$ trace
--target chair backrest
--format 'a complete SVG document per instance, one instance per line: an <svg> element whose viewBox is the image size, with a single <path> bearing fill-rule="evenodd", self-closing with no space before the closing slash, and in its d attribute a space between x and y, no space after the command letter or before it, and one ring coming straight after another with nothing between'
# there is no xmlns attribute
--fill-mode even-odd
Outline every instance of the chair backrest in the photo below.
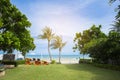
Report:
<svg viewBox="0 0 120 80"><path fill-rule="evenodd" d="M4 54L3 57L3 61L14 61L15 59L15 54Z"/></svg>

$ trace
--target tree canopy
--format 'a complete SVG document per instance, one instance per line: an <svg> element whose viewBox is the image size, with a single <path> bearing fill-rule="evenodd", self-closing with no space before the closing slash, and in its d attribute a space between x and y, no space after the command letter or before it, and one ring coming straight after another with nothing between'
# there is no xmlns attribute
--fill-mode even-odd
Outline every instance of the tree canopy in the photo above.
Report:
<svg viewBox="0 0 120 80"><path fill-rule="evenodd" d="M94 39L98 39L99 38L107 36L102 32L101 33L100 27L101 29L101 25L100 24L97 28L94 24L90 29L86 30L83 31L83 33L79 32L81 33L76 33L76 35L74 39L75 46L72 48L75 50L79 50L81 54L82 52L83 54L87 53L86 48L85 50L85 45L89 42Z"/></svg>
<svg viewBox="0 0 120 80"><path fill-rule="evenodd" d="M90 29L86 30L85 29L82 33L80 32L81 33L76 33L76 35L74 39L75 46L73 48L74 50L78 50L81 54L89 54L89 55L95 62L102 63L106 64L107 63L118 65L120 65L120 33L119 33L115 31L110 31L108 35L105 35L101 30L101 26L100 24L97 28L94 24Z"/></svg>
<svg viewBox="0 0 120 80"><path fill-rule="evenodd" d="M80 51L80 53L85 54L86 54L86 53L90 55L90 56L94 61L95 62L105 64L107 64L120 65L120 5L118 5L117 9L116 7L117 15L115 16L115 20L113 26L114 26L111 31L109 31L108 35L106 35L100 30L101 28L100 24L97 28L94 24L90 29L86 30L85 30L81 33L82 32L76 33L74 40L75 46L74 45L73 49L76 50ZM112 3L116 1L118 0L109 0L111 4Z"/></svg>
<svg viewBox="0 0 120 80"><path fill-rule="evenodd" d="M27 29L30 28L31 24L28 20L26 16L19 11L20 10L15 7L17 6L12 5L10 2L10 0L0 0L0 50L5 51L3 52L11 53L15 50L17 50L23 53L26 53L30 51L30 50L34 50L35 47L34 40L31 36L30 33L31 32Z"/></svg>

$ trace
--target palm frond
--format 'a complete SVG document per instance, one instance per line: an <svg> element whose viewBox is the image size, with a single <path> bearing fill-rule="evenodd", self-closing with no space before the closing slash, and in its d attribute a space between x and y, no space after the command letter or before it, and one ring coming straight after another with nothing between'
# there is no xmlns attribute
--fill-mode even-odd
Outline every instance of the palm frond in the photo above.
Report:
<svg viewBox="0 0 120 80"><path fill-rule="evenodd" d="M46 27L42 29L42 33L44 34L42 34L37 37L40 39L47 39L49 42L52 38L53 40L53 38L55 34L53 33L51 28L46 26Z"/></svg>
<svg viewBox="0 0 120 80"><path fill-rule="evenodd" d="M64 47L65 46L67 42L62 43L62 46L60 47Z"/></svg>
<svg viewBox="0 0 120 80"><path fill-rule="evenodd" d="M53 41L51 45L52 49L58 49L56 48L62 49L66 44L67 43L62 41L62 37L60 36L55 36Z"/></svg>

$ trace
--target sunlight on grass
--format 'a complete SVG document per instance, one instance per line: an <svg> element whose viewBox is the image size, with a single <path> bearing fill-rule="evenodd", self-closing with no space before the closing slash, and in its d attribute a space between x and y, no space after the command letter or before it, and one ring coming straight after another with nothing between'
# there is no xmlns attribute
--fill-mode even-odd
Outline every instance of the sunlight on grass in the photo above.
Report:
<svg viewBox="0 0 120 80"><path fill-rule="evenodd" d="M54 64L50 65L46 65L48 66L44 65L40 66L30 65L23 65L13 69L10 69L6 70L6 74L5 76L0 78L0 80L57 80L55 79L60 80L102 80L100 79L105 80L119 80L120 78L119 76L120 72L116 71L109 70L95 67L90 65L84 64L66 64L68 65L62 64Z"/></svg>

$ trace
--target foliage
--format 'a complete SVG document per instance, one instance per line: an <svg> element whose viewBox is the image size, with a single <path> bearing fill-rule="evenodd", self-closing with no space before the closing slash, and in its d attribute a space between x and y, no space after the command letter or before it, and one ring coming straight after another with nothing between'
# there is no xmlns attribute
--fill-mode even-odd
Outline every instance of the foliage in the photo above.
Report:
<svg viewBox="0 0 120 80"><path fill-rule="evenodd" d="M110 31L109 34L108 39L108 43L107 41L108 45L109 49L108 48L109 57L112 61L112 64L119 65L120 65L120 33L114 31Z"/></svg>
<svg viewBox="0 0 120 80"><path fill-rule="evenodd" d="M74 41L77 42L75 45L74 49L78 49L80 52L89 54L89 55L93 60L96 63L109 64L116 65L120 65L120 33L115 31L110 31L107 37L100 29L100 27L96 27L94 26L89 29L82 32L84 33L76 33L76 37L75 37Z"/></svg>
<svg viewBox="0 0 120 80"><path fill-rule="evenodd" d="M112 3L116 1L117 0L109 0L110 3Z"/></svg>
<svg viewBox="0 0 120 80"><path fill-rule="evenodd" d="M7 65L14 65L16 68L18 65L16 61L2 61L2 64Z"/></svg>
<svg viewBox="0 0 120 80"><path fill-rule="evenodd" d="M98 39L94 39L90 41L90 42L85 45L85 48L90 55L90 57L94 58L92 59L97 59L97 61L104 62L107 60L106 48L108 47L104 46L106 41L107 41L107 38L100 38Z"/></svg>
<svg viewBox="0 0 120 80"><path fill-rule="evenodd" d="M62 49L66 44L66 42L63 42L62 37L58 36L55 36L55 37L52 43L51 42L52 49L59 49L59 63L61 63L60 58L61 60L61 53Z"/></svg>
<svg viewBox="0 0 120 80"><path fill-rule="evenodd" d="M113 70L120 71L120 66L113 65L107 64L99 64L95 63L92 65L102 68L109 69Z"/></svg>
<svg viewBox="0 0 120 80"><path fill-rule="evenodd" d="M86 30L83 31L83 33L79 32L81 33L76 33L76 35L74 39L75 46L73 48L74 50L78 50L80 53L85 54L87 53L88 55L89 52L86 48L90 46L90 44L91 44L91 47L93 43L96 43L93 41L90 43L88 42L92 41L90 40L95 40L99 38L102 38L103 36L103 38L107 36L102 32L101 32L100 28L101 30L101 26L100 24L97 28L94 24L90 29ZM89 45L89 46L86 46L88 43L89 43Z"/></svg>
<svg viewBox="0 0 120 80"><path fill-rule="evenodd" d="M16 60L16 61L18 65L25 64L25 60Z"/></svg>
<svg viewBox="0 0 120 80"><path fill-rule="evenodd" d="M100 38L91 40L89 43L85 44L85 48L90 55L95 61L95 62L99 63L110 64L116 65L120 65L120 52L119 54L120 50L120 40L119 42L120 38L120 34L116 32L113 31L109 32L109 33L108 37L104 38Z"/></svg>
<svg viewBox="0 0 120 80"><path fill-rule="evenodd" d="M3 50L4 52L11 53L15 50L17 50L24 53L24 54L28 52L30 51L28 50L32 50L36 47L35 46L33 42L33 39L30 34L30 31L28 29L31 25L31 24L28 20L26 16L19 11L16 7L17 6L12 5L10 2L10 0L0 0L0 50Z"/></svg>
<svg viewBox="0 0 120 80"><path fill-rule="evenodd" d="M92 58L94 58L97 63L111 64L116 65L120 65L120 52L119 54L120 50L120 40L119 42L120 38L120 34L116 32L112 31L111 31L108 36L107 38L103 38L92 40L87 44L85 45L86 49Z"/></svg>
<svg viewBox="0 0 120 80"><path fill-rule="evenodd" d="M39 35L38 37L41 39L48 39L46 40L51 41L53 39L54 35L54 33L53 33L51 28L46 26L46 27L42 29L43 34Z"/></svg>
<svg viewBox="0 0 120 80"><path fill-rule="evenodd" d="M79 59L79 64L84 63L91 64L92 63L92 59Z"/></svg>
<svg viewBox="0 0 120 80"><path fill-rule="evenodd" d="M52 64L56 64L56 60L52 60L51 63Z"/></svg>
<svg viewBox="0 0 120 80"><path fill-rule="evenodd" d="M94 60L94 62L105 64L120 65L120 52L119 54L120 50L120 32L119 34L120 28L120 9L118 6L118 15L117 13L115 24L113 25L114 27L112 31L110 31L107 37L103 37L95 39L93 39L86 44L85 44L84 48L85 47L84 49L87 51ZM111 4L112 3L117 0L111 0Z"/></svg>
<svg viewBox="0 0 120 80"><path fill-rule="evenodd" d="M46 26L46 27L42 29L42 34L38 36L38 38L43 39L47 39L48 43L48 51L50 59L51 62L52 60L52 58L50 50L50 42L54 37L55 34L53 33L51 28Z"/></svg>

